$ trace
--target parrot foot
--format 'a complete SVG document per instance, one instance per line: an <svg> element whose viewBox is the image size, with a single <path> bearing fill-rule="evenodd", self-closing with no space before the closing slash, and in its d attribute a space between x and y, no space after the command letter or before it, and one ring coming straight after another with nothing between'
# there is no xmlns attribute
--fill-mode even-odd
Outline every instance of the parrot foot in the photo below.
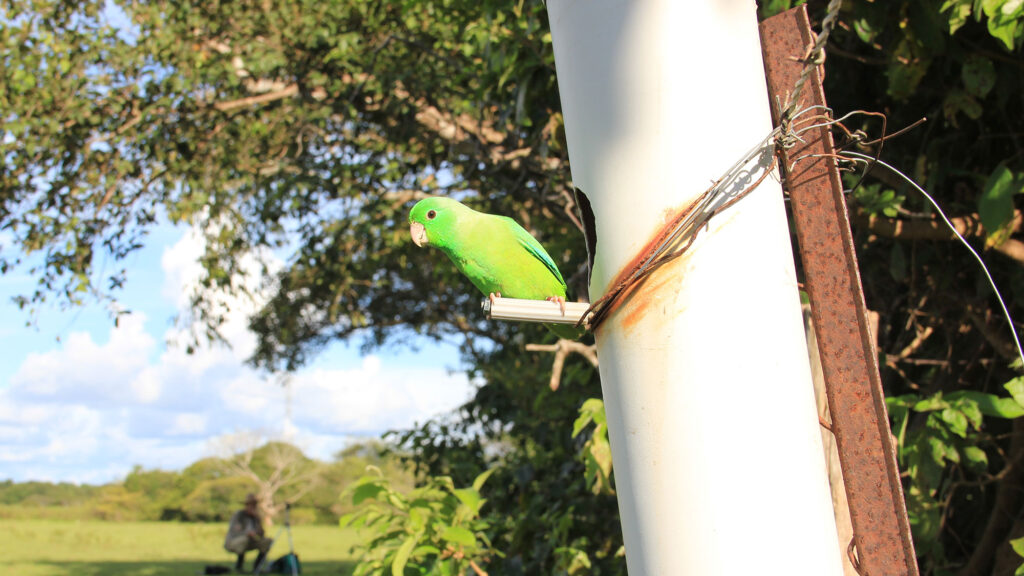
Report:
<svg viewBox="0 0 1024 576"><path fill-rule="evenodd" d="M494 304L495 300L496 300L502 297L500 292L494 293L493 292L488 295L488 298L492 305Z"/></svg>
<svg viewBox="0 0 1024 576"><path fill-rule="evenodd" d="M563 297L554 296L546 298L547 301L555 302L559 305L562 316L565 316L566 312L566 307L565 300Z"/></svg>

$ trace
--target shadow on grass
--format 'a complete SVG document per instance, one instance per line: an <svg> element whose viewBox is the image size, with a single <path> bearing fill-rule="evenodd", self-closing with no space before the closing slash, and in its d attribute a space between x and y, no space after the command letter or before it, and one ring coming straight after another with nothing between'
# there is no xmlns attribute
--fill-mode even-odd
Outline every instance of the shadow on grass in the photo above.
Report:
<svg viewBox="0 0 1024 576"><path fill-rule="evenodd" d="M206 565L214 565L232 568L232 564L211 562L182 561L134 562L32 562L33 570L27 573L51 576L181 576L202 574ZM302 561L302 576L350 576L355 567L355 562L308 562ZM247 561L245 568L251 569L251 561Z"/></svg>

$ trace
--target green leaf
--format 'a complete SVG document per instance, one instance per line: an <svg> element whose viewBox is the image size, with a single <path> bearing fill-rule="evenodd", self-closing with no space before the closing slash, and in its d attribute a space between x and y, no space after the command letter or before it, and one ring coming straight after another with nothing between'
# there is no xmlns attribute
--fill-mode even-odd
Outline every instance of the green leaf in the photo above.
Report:
<svg viewBox="0 0 1024 576"><path fill-rule="evenodd" d="M379 484L375 482L368 482L357 486L353 492L352 499L352 504L355 506L366 500L375 498L382 492L386 491L385 487Z"/></svg>
<svg viewBox="0 0 1024 576"><path fill-rule="evenodd" d="M888 91L893 98L900 100L909 98L915 91L918 85L927 73L931 60L921 53L921 49L909 39L904 38L890 57L888 69L889 86Z"/></svg>
<svg viewBox="0 0 1024 576"><path fill-rule="evenodd" d="M473 533L469 530L465 528L456 526L447 526L441 535L441 538L446 541L468 547L474 547L476 544L476 539Z"/></svg>
<svg viewBox="0 0 1024 576"><path fill-rule="evenodd" d="M763 0L760 4L761 19L768 18L791 8L792 2L791 0Z"/></svg>
<svg viewBox="0 0 1024 576"><path fill-rule="evenodd" d="M480 491L487 480L497 469L497 467L486 470L475 478L472 484L472 488L478 492Z"/></svg>
<svg viewBox="0 0 1024 576"><path fill-rule="evenodd" d="M438 571L437 576L455 576L459 574L455 559L449 558L435 565L435 569Z"/></svg>
<svg viewBox="0 0 1024 576"><path fill-rule="evenodd" d="M984 98L992 89L995 85L996 81L996 73L994 63L989 59L978 54L971 54L966 59L961 70L961 75L964 85L969 93L979 98Z"/></svg>
<svg viewBox="0 0 1024 576"><path fill-rule="evenodd" d="M421 545L415 549L411 555L411 557L416 558L428 555L438 555L442 552L436 546L426 545Z"/></svg>
<svg viewBox="0 0 1024 576"><path fill-rule="evenodd" d="M573 438L577 437L583 430L592 420L592 415L581 411L580 415L575 419L572 434Z"/></svg>
<svg viewBox="0 0 1024 576"><path fill-rule="evenodd" d="M610 478L612 471L612 455L605 428L603 425L598 427L588 444L585 462L585 472L588 484L594 494L609 493L613 492L610 485Z"/></svg>
<svg viewBox="0 0 1024 576"><path fill-rule="evenodd" d="M1019 376L1002 385L1011 395L1014 400L1023 406L1024 406L1024 376Z"/></svg>
<svg viewBox="0 0 1024 576"><path fill-rule="evenodd" d="M397 550L391 565L391 572L392 576L404 576L404 570L409 558L419 539L419 534L413 534L408 537Z"/></svg>
<svg viewBox="0 0 1024 576"><path fill-rule="evenodd" d="M943 409L949 406L949 402L943 398L942 393L937 394L928 398L920 400L913 404L912 409L916 412L928 412Z"/></svg>
<svg viewBox="0 0 1024 576"><path fill-rule="evenodd" d="M599 398L588 398L581 406L579 410L580 416L575 420L573 430L572 437L576 437L590 422L594 422L598 424L606 423L606 419L603 400Z"/></svg>
<svg viewBox="0 0 1024 576"><path fill-rule="evenodd" d="M994 170L987 180L979 200L979 215L988 237L990 241L998 235L1003 227L1012 219L1014 210L1013 196L1022 191L1015 181L1014 175L1004 164L1000 164Z"/></svg>
<svg viewBox="0 0 1024 576"><path fill-rule="evenodd" d="M1019 556L1024 557L1024 538L1017 538L1009 542L1015 553ZM1016 576L1020 576L1024 575L1024 564L1021 564L1016 570L1014 574Z"/></svg>
<svg viewBox="0 0 1024 576"><path fill-rule="evenodd" d="M965 438L968 430L968 421L962 412L952 408L948 408L940 412L940 416L942 419L954 433L962 438Z"/></svg>
<svg viewBox="0 0 1024 576"><path fill-rule="evenodd" d="M904 394L906 395L894 396L890 396L885 398L887 408L890 412L898 408L902 408L905 409L913 407L920 401L920 397L915 394Z"/></svg>
<svg viewBox="0 0 1024 576"><path fill-rule="evenodd" d="M982 0L981 3L983 11L988 18L987 26L990 34L1003 42L1008 51L1014 50L1018 34L1022 29L1020 14L1024 9L1024 4L1019 0Z"/></svg>
<svg viewBox="0 0 1024 576"><path fill-rule="evenodd" d="M486 500L482 498L478 491L464 488L455 490L453 493L459 501L469 509L474 517L477 515L480 509Z"/></svg>
<svg viewBox="0 0 1024 576"><path fill-rule="evenodd" d="M403 496L396 492L388 490L387 499L388 503L397 509L402 511L406 510L408 506Z"/></svg>
<svg viewBox="0 0 1024 576"><path fill-rule="evenodd" d="M419 531L424 529L428 519L431 514L429 509L424 507L414 507L409 509L408 513L409 515L409 527L414 531Z"/></svg>
<svg viewBox="0 0 1024 576"><path fill-rule="evenodd" d="M1024 537L1010 540L1010 544L1013 549L1019 556L1024 557Z"/></svg>
<svg viewBox="0 0 1024 576"><path fill-rule="evenodd" d="M953 34L966 23L972 11L974 0L946 0L940 8L940 12L949 12L948 20L949 22L949 34Z"/></svg>
<svg viewBox="0 0 1024 576"><path fill-rule="evenodd" d="M559 559L558 565L562 573L572 576L587 574L591 573L592 564L586 552L583 550L571 547L561 547L554 550Z"/></svg>
<svg viewBox="0 0 1024 576"><path fill-rule="evenodd" d="M949 451L949 447L937 437L931 436L926 439L930 450L929 451L932 461L939 466L944 466Z"/></svg>
<svg viewBox="0 0 1024 576"><path fill-rule="evenodd" d="M872 44L877 36L882 33L886 25L886 9L878 3L868 2L858 2L853 4L853 13L852 17L854 30L863 43Z"/></svg>
<svg viewBox="0 0 1024 576"><path fill-rule="evenodd" d="M983 414L975 401L971 400L957 403L956 409L965 416L971 426L976 430L980 430L983 422Z"/></svg>
<svg viewBox="0 0 1024 576"><path fill-rule="evenodd" d="M970 398L985 416L995 417L1009 419L1013 419L1024 415L1024 407L1012 398L1005 398L986 393L974 391L960 391L949 394L949 399L966 398Z"/></svg>
<svg viewBox="0 0 1024 576"><path fill-rule="evenodd" d="M977 471L984 471L988 465L988 461L986 452L977 446L967 446L962 449L963 455L966 460L968 465L973 469Z"/></svg>
<svg viewBox="0 0 1024 576"><path fill-rule="evenodd" d="M982 117L984 109L974 96L959 88L954 88L948 92L946 96L943 100L943 114L947 121L956 128L957 124L957 114L962 112L969 118L976 120Z"/></svg>
<svg viewBox="0 0 1024 576"><path fill-rule="evenodd" d="M450 476L437 476L432 479L436 486L446 489L450 492L455 490L454 482Z"/></svg>

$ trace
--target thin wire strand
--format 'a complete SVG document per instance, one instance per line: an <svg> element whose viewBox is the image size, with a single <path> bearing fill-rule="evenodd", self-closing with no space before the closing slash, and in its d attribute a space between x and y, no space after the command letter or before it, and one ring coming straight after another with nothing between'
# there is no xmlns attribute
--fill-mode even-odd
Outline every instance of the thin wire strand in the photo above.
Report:
<svg viewBox="0 0 1024 576"><path fill-rule="evenodd" d="M836 23L843 0L832 0L828 3L826 14L822 21L821 31L804 59L804 68L795 84L783 115L784 118L791 118L799 103L799 98L812 69L824 63L824 49L830 34Z"/></svg>
<svg viewBox="0 0 1024 576"><path fill-rule="evenodd" d="M934 198L915 182L896 168L875 157L846 150L843 155L853 156L862 161L871 162L884 167L902 178L919 192L930 202L947 226L978 262L996 296L1010 329L1020 360L1024 365L1024 352L1010 313L1000 292L985 263L977 252L959 232L948 218Z"/></svg>
<svg viewBox="0 0 1024 576"><path fill-rule="evenodd" d="M867 114L867 111L857 110L849 112L842 117L833 119L831 116L831 108L824 108L828 112L820 116L815 116L808 120L820 118L827 118L827 121L793 130L795 134L799 135L811 130L825 127L829 127L835 124L838 124L858 114Z"/></svg>
<svg viewBox="0 0 1024 576"><path fill-rule="evenodd" d="M704 229L713 217L734 204L759 186L776 167L774 158L775 140L781 132L777 127L736 162L709 188L677 214L675 223L669 222L659 237L657 245L646 254L642 262L630 271L629 275L615 283L603 296L592 303L576 326L586 325L593 332L618 305L620 299L658 267L683 253L692 245L700 231ZM681 244L681 248L674 250L670 249ZM762 172L758 178L753 178L758 172ZM768 163L765 158L773 158ZM738 186L744 186L737 192ZM749 166L756 161L756 166Z"/></svg>
<svg viewBox="0 0 1024 576"><path fill-rule="evenodd" d="M659 245L639 268L638 272L642 272L682 236L683 232L691 227L698 228L700 226L694 226L701 215L707 216L706 220L713 216L719 210L716 210L709 214L705 211L713 202L721 197L724 187L735 183L744 171L743 168L751 162L761 156L772 151L772 140L776 133L774 129L771 134L756 146L748 151L742 158L729 168L701 200Z"/></svg>

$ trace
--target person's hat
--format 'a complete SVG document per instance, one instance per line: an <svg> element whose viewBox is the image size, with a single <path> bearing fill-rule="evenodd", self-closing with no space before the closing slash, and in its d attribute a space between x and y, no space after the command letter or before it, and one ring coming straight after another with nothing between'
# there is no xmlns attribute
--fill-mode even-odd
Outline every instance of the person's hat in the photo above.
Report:
<svg viewBox="0 0 1024 576"><path fill-rule="evenodd" d="M246 496L245 500L245 504L254 503L258 503L258 499L254 493L248 493Z"/></svg>

